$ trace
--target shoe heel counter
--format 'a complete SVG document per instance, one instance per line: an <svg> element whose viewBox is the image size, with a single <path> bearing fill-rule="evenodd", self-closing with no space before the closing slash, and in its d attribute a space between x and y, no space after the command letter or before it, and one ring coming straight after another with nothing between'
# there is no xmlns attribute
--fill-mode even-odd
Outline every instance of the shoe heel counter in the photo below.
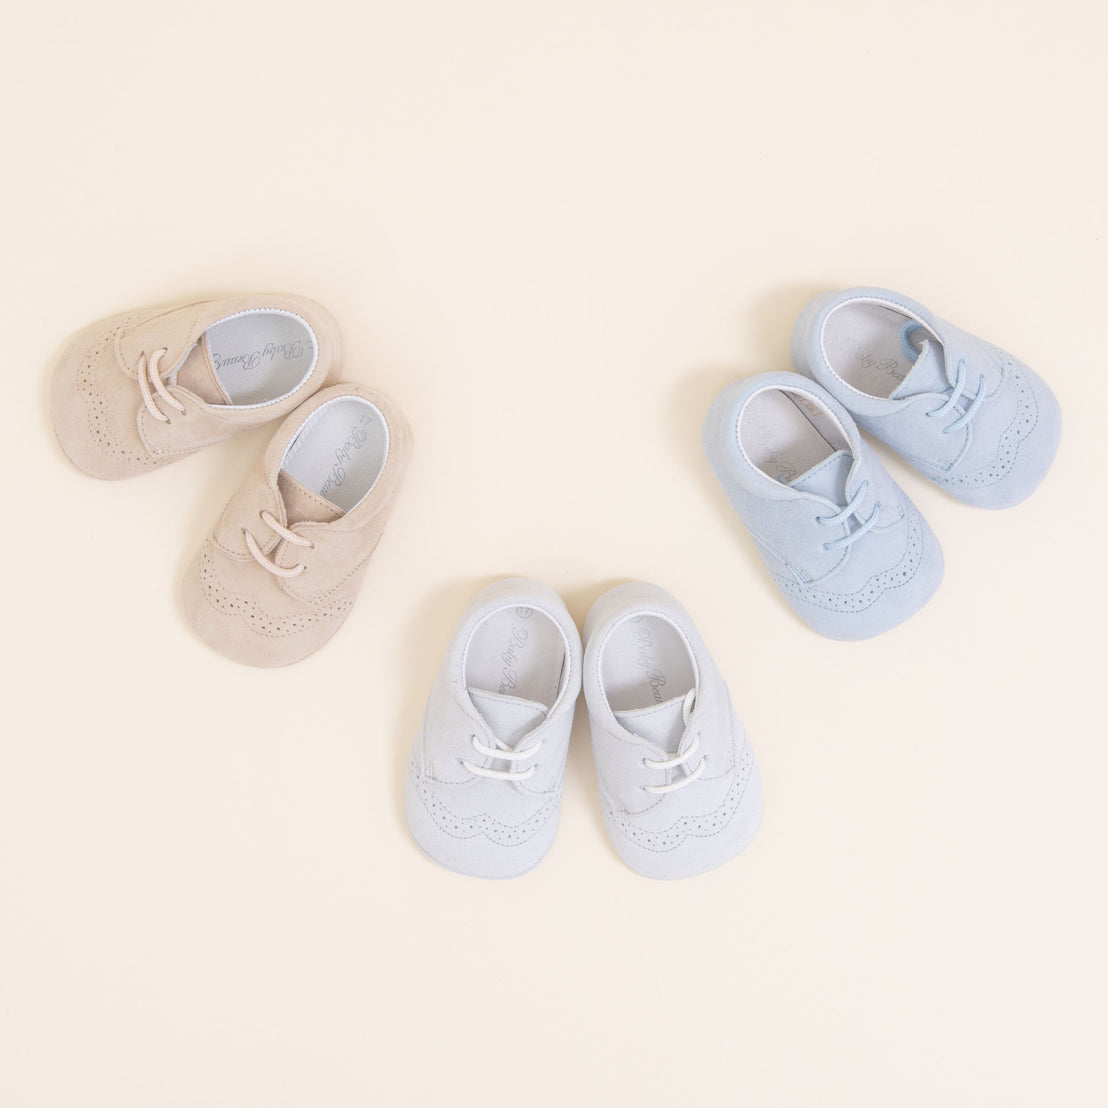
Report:
<svg viewBox="0 0 1108 1108"><path fill-rule="evenodd" d="M810 352L813 343L818 341L818 337L813 333L818 319L837 294L829 291L813 297L802 310L793 327L790 343L791 360L796 371L813 380L817 380L811 364Z"/></svg>

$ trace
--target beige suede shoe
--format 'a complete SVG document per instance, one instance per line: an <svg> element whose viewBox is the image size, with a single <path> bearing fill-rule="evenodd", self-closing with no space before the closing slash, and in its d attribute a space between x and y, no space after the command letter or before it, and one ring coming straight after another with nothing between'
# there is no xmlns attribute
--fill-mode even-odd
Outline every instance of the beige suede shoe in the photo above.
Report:
<svg viewBox="0 0 1108 1108"><path fill-rule="evenodd" d="M282 295L246 295L173 306L140 309L99 321L78 333L57 365L52 382L52 411L57 437L64 452L81 470L100 478L122 478L146 472L286 414L339 375L340 339L337 324L321 306L305 298Z"/></svg>
<svg viewBox="0 0 1108 1108"><path fill-rule="evenodd" d="M321 647L342 624L353 604L371 553L380 538L403 473L410 447L410 431L404 418L386 397L356 384L329 387L307 401L281 424L259 464L232 499L185 575L185 603L190 620L201 638L233 660L257 666L282 666L299 660Z"/></svg>

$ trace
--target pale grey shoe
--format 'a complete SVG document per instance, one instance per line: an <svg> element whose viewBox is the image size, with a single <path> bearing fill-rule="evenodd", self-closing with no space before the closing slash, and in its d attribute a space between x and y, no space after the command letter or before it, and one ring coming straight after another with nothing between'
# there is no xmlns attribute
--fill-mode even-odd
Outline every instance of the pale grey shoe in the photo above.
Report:
<svg viewBox="0 0 1108 1108"><path fill-rule="evenodd" d="M436 677L409 762L405 798L406 819L414 840L429 857L450 869L473 876L493 878L515 877L533 868L549 850L557 828L565 764L576 699L581 685L581 646L579 634L562 600L548 587L528 578L507 578L480 591L461 618Z"/></svg>
<svg viewBox="0 0 1108 1108"><path fill-rule="evenodd" d="M585 623L584 692L588 708L604 819L616 852L637 873L658 879L694 876L720 866L743 850L752 841L762 817L762 783L746 733L731 704L728 689L687 612L670 594L653 585L637 582L611 589L594 604Z"/></svg>

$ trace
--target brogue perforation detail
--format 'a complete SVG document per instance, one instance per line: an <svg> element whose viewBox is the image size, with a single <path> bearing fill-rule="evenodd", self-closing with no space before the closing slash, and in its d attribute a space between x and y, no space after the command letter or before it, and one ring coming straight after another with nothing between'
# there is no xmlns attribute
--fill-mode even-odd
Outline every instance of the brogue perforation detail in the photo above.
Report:
<svg viewBox="0 0 1108 1108"><path fill-rule="evenodd" d="M482 835L498 846L507 847L519 846L533 838L557 811L561 789L561 779L555 782L551 793L536 812L519 824L506 824L485 813L464 817L453 812L439 799L427 778L420 774L413 758L407 767L416 792L434 822L444 834L457 839L467 839Z"/></svg>
<svg viewBox="0 0 1108 1108"><path fill-rule="evenodd" d="M747 740L736 764L735 779L723 800L715 809L699 815L682 817L665 829L653 831L642 828L633 818L611 808L606 813L607 822L640 849L661 853L669 852L681 846L690 836L705 838L717 835L729 824L741 804L753 768L753 750Z"/></svg>
<svg viewBox="0 0 1108 1108"><path fill-rule="evenodd" d="M280 616L267 612L254 600L236 595L222 584L217 573L215 561L206 543L200 554L199 576L203 596L213 609L223 615L240 617L254 633L269 638L281 638L291 636L322 624L340 624L345 618L353 604L355 598L348 596L341 597L330 604L315 606L291 615Z"/></svg>
<svg viewBox="0 0 1108 1108"><path fill-rule="evenodd" d="M842 613L855 613L864 611L878 601L886 591L905 585L913 579L922 562L923 536L918 513L910 509L907 513L908 538L904 554L895 566L871 576L862 587L851 593L842 593L802 585L793 578L773 573L773 579L783 593L807 604Z"/></svg>

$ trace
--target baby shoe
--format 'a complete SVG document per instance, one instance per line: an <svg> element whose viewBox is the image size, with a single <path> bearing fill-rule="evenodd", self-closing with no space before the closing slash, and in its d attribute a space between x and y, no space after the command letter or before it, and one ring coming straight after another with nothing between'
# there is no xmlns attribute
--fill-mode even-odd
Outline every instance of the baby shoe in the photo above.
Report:
<svg viewBox="0 0 1108 1108"><path fill-rule="evenodd" d="M609 590L592 606L585 623L584 687L605 824L616 852L631 869L644 876L663 879L688 877L714 869L740 853L752 840L761 821L763 801L761 778L745 731L732 707L728 689L686 610L666 591L647 583L631 583Z"/></svg>
<svg viewBox="0 0 1108 1108"><path fill-rule="evenodd" d="M549 850L557 828L565 763L581 671L581 645L578 632L561 599L548 587L527 578L506 578L481 590L467 608L451 640L430 693L422 725L412 747L405 790L406 823L416 843L433 860L462 874L490 878L516 877L533 868Z"/></svg>
<svg viewBox="0 0 1108 1108"><path fill-rule="evenodd" d="M848 412L820 386L792 373L768 373L731 384L713 403L703 426L703 446L712 469L753 540L775 584L798 614L816 631L836 639L864 639L890 629L918 610L936 590L943 574L943 558L936 538L906 494L898 487L863 440Z"/></svg>
<svg viewBox="0 0 1108 1108"><path fill-rule="evenodd" d="M410 446L410 431L402 415L384 396L359 385L345 384L325 388L303 404L280 425L258 465L231 500L187 571L184 582L186 610L196 631L211 646L234 660L257 666L279 666L298 661L321 647L345 620L353 604L371 554L381 536L402 477Z"/></svg>
<svg viewBox="0 0 1108 1108"><path fill-rule="evenodd" d="M879 288L855 288L818 295L804 309L792 332L792 357L796 369L819 383L850 411L861 427L889 445L928 478L966 503L991 508L1011 507L1028 497L1047 474L1060 441L1061 413L1052 391L1032 370L1002 350L938 318L921 305L897 293Z"/></svg>
<svg viewBox="0 0 1108 1108"><path fill-rule="evenodd" d="M336 323L321 306L305 298L280 295L252 295L132 311L97 322L76 335L54 371L51 402L56 434L64 452L77 467L95 477L116 479L146 472L261 424L284 416L338 375L340 340Z"/></svg>

